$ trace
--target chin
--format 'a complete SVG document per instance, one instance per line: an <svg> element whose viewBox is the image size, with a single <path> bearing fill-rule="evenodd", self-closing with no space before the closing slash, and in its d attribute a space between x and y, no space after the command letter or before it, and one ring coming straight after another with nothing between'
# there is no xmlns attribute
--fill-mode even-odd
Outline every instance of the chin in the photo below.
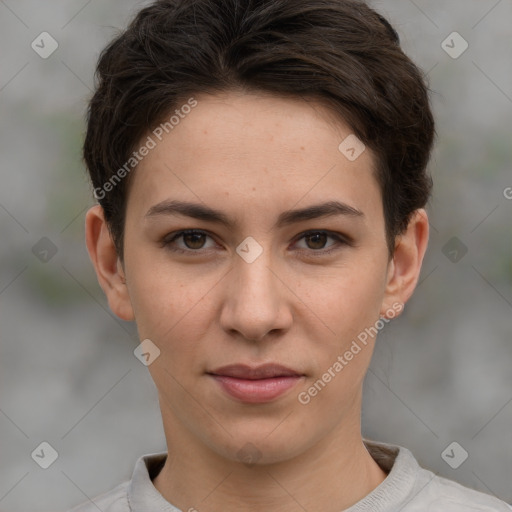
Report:
<svg viewBox="0 0 512 512"><path fill-rule="evenodd" d="M259 466L278 463L285 462L294 458L307 450L308 446L297 443L294 438L289 435L289 428L277 433L277 429L273 433L271 428L250 430L257 430L258 434L239 435L228 439L225 445L214 450L221 456L229 460L242 463L248 466ZM273 428L276 428L275 422Z"/></svg>

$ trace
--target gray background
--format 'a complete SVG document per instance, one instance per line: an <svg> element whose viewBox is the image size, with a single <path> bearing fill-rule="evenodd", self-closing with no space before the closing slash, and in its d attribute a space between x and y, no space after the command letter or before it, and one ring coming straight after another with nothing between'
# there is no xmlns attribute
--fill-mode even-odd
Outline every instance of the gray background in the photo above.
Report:
<svg viewBox="0 0 512 512"><path fill-rule="evenodd" d="M99 51L145 2L84 0L0 0L0 180L0 337L0 511L63 510L107 490L130 476L138 456L165 449L156 392L147 370L132 354L138 342L134 325L117 320L109 310L87 254L84 239L84 213L94 203L80 158L85 108L93 86L93 73ZM382 331L366 381L363 411L364 436L409 447L422 465L441 475L512 502L512 295L511 198L512 127L512 0L380 0L372 4L390 20L400 34L405 51L429 74L439 138L431 165L436 187L430 209L431 239L419 285L403 316ZM46 471L36 464L30 454L44 440L57 450L59 457ZM48 31L60 45L50 57L43 60L30 46L42 31ZM468 50L454 60L440 45L455 30L470 44ZM440 455L455 440L470 454L458 469L452 469ZM40 260L32 250L42 237L50 239L58 251L47 261Z"/></svg>

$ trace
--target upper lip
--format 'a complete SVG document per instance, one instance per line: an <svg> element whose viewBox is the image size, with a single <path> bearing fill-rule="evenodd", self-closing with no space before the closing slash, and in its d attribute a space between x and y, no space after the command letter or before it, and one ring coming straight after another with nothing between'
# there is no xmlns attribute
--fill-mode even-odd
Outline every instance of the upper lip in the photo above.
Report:
<svg viewBox="0 0 512 512"><path fill-rule="evenodd" d="M243 364L234 364L221 367L208 373L215 375L227 376L236 378L251 379L261 379L285 376L301 376L302 374L294 370L278 364L266 364L255 367Z"/></svg>

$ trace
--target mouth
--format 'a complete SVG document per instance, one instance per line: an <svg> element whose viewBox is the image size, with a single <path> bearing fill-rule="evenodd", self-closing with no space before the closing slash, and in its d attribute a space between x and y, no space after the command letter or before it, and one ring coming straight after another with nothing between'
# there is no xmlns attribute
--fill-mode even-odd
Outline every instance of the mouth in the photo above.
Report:
<svg viewBox="0 0 512 512"><path fill-rule="evenodd" d="M242 364L225 366L208 373L220 386L221 390L231 397L239 401L249 403L263 403L271 401L277 398L295 386L301 379L305 377L302 373L281 365L273 364L268 364L257 367L252 367Z"/></svg>

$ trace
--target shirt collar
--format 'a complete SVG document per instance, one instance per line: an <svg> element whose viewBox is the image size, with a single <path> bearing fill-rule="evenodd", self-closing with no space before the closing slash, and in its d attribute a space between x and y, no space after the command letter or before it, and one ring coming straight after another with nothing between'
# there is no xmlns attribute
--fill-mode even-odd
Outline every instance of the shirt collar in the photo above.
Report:
<svg viewBox="0 0 512 512"><path fill-rule="evenodd" d="M165 462L167 456L166 452L145 455L139 458L136 463L128 489L128 500L131 512L146 512L149 510L156 512L181 512L164 498L152 483L152 479L157 475Z"/></svg>
<svg viewBox="0 0 512 512"><path fill-rule="evenodd" d="M408 449L395 445L363 439L363 442L371 456L388 475L372 492L344 512L394 512L405 506L412 498L417 476L421 468L412 454Z"/></svg>

